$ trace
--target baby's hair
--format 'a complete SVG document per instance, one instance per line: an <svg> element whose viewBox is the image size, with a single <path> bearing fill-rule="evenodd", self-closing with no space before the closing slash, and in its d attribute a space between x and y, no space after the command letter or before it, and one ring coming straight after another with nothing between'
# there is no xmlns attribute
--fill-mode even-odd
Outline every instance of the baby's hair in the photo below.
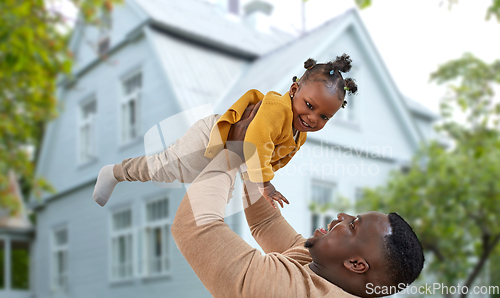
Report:
<svg viewBox="0 0 500 298"><path fill-rule="evenodd" d="M304 74L300 79L301 83L309 81L320 81L325 83L325 86L333 92L338 92L340 98L343 102L342 107L344 108L347 103L344 99L347 91L349 95L355 94L357 91L357 86L352 78L348 78L344 79L340 73L341 72L345 73L350 71L352 61L348 55L344 53L341 57L337 56L335 61L330 61L323 64L317 64L315 59L309 58L304 63L304 67L306 70ZM292 80L296 82L298 78L294 77Z"/></svg>

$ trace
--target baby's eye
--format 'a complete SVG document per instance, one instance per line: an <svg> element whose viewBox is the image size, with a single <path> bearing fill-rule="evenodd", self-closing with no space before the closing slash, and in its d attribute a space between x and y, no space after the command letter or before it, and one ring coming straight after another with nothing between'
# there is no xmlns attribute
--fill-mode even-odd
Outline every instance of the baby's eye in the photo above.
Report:
<svg viewBox="0 0 500 298"><path fill-rule="evenodd" d="M308 108L312 110L313 108L311 104L306 101L306 106L307 104Z"/></svg>
<svg viewBox="0 0 500 298"><path fill-rule="evenodd" d="M324 115L323 115L321 115L321 118L327 121L330 119L326 116Z"/></svg>

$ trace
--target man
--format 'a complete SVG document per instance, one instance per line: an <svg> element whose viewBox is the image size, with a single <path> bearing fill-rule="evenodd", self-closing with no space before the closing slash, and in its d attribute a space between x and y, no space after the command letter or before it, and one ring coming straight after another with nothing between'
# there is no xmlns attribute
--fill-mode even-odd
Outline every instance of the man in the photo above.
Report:
<svg viewBox="0 0 500 298"><path fill-rule="evenodd" d="M421 245L410 227L401 217L394 213L387 215L377 212L368 212L354 217L341 212L327 229L319 229L307 240L295 231L281 215L280 211L271 207L253 183L245 181L245 214L252 234L267 255L262 255L260 251L250 246L224 223L224 211L234 184L236 174L243 157L242 141L249 123L258 110L257 106L245 111L241 121L231 128L226 149L221 151L193 182L181 203L171 228L172 235L180 251L208 290L215 297L348 297L352 296L369 297L391 295L402 289L417 278L423 266L424 258Z"/></svg>

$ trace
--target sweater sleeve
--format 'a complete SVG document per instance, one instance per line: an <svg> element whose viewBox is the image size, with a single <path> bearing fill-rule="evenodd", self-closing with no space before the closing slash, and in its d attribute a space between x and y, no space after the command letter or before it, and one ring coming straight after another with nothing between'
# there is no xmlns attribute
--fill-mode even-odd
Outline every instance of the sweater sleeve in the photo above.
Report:
<svg viewBox="0 0 500 298"><path fill-rule="evenodd" d="M232 169L241 160L236 154L223 149L209 164L192 184L183 199L178 209L171 229L173 238L184 257L210 293L215 297L305 297L309 296L311 284L307 271L295 261L280 254L271 254L263 255L256 249L250 246L227 226L223 220L225 206L228 195L235 178L236 170L228 170L228 164Z"/></svg>
<svg viewBox="0 0 500 298"><path fill-rule="evenodd" d="M302 235L298 234L288 222L284 218L278 208L276 209L272 208L266 199L262 197L256 184L244 180L245 186L244 194L246 198L246 202L245 215L252 235L263 250L267 253L273 252L282 253L291 248L298 246L303 247L306 240Z"/></svg>
<svg viewBox="0 0 500 298"><path fill-rule="evenodd" d="M256 147L249 146L245 146L244 151L246 163L248 167L247 171L249 178L252 182L267 182L273 179L274 175L271 163L275 147L279 142L283 133L284 122L287 121L288 115L285 111L288 110L286 106L279 102L263 100L260 108L255 117L248 127L245 142L248 144L252 144Z"/></svg>

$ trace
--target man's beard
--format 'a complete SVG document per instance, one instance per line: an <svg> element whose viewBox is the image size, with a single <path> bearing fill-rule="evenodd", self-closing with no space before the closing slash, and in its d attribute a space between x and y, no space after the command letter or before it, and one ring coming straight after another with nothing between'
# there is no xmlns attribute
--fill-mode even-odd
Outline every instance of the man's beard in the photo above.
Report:
<svg viewBox="0 0 500 298"><path fill-rule="evenodd" d="M313 246L313 242L312 244L309 239L307 240L306 241L304 245L305 248L309 248Z"/></svg>

